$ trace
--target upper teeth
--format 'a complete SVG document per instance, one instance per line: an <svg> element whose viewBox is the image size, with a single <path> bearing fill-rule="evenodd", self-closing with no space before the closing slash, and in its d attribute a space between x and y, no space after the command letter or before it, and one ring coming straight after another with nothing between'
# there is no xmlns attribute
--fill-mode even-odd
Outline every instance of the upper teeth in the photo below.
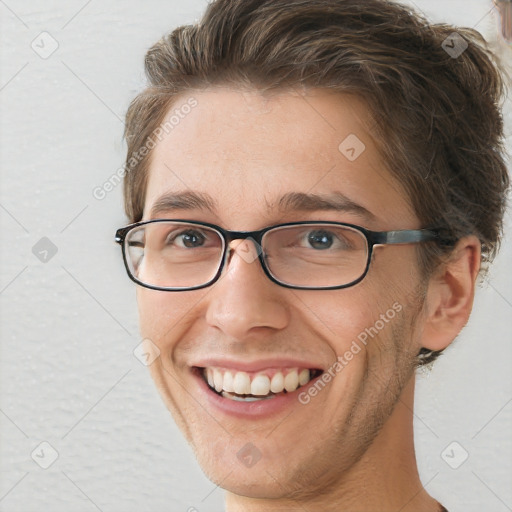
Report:
<svg viewBox="0 0 512 512"><path fill-rule="evenodd" d="M208 384L218 392L222 391L244 395L249 394L260 396L264 396L270 393L279 393L285 390L289 392L295 391L299 387L310 381L310 370L294 368L282 371L268 372L274 374L270 377L266 372L260 372L255 374L251 374L241 371L233 371L216 368L206 368L205 373Z"/></svg>

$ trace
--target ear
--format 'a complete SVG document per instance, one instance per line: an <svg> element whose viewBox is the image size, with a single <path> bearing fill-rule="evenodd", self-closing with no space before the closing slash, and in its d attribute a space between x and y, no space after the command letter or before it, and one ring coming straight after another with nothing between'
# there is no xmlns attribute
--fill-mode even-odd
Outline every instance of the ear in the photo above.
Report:
<svg viewBox="0 0 512 512"><path fill-rule="evenodd" d="M425 322L421 342L422 347L435 351L445 349L457 336L468 321L472 308L476 282L480 268L481 258L481 244L476 236L468 236L459 240L449 257L434 273L429 281L426 300Z"/></svg>

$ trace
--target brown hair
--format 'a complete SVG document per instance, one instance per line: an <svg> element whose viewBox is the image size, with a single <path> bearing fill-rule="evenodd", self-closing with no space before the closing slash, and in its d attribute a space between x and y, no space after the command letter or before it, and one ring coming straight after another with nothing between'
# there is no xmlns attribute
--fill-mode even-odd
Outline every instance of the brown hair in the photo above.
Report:
<svg viewBox="0 0 512 512"><path fill-rule="evenodd" d="M147 142L179 95L193 90L219 85L267 90L301 87L326 89L360 95L369 106L375 124L373 128L381 153L394 177L402 184L422 225L441 227L446 239L454 241L468 234L476 234L482 243L482 262L486 263L494 257L500 240L509 181L504 156L501 102L504 95L504 80L496 58L478 31L444 24L431 24L408 7L385 0L216 0L209 4L201 21L197 24L178 27L150 48L144 60L149 86L133 100L127 112L125 135L128 147L124 187L126 212L132 223L142 219L150 152L141 158L133 158ZM428 276L449 248L436 244L423 244L419 251L421 267ZM435 352L423 359L427 363L437 357Z"/></svg>

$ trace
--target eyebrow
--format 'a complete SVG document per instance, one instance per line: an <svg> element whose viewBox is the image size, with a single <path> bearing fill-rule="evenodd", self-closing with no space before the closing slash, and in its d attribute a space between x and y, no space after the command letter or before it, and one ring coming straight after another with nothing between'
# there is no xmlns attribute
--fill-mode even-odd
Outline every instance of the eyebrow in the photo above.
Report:
<svg viewBox="0 0 512 512"><path fill-rule="evenodd" d="M176 210L196 210L194 209L205 210L214 213L215 211L215 202L212 197L207 194L191 191L183 191L185 192L173 193L167 193L157 199L151 209L150 214L152 218L154 218L164 212L168 212Z"/></svg>
<svg viewBox="0 0 512 512"><path fill-rule="evenodd" d="M285 213L292 211L334 211L352 213L356 214L369 220L375 220L376 216L366 208L350 199L340 192L333 192L326 195L310 194L299 192L293 192L286 194L279 199L278 204L278 211ZM273 207L268 205L270 210Z"/></svg>
<svg viewBox="0 0 512 512"><path fill-rule="evenodd" d="M277 204L266 201L267 209L269 213L275 208L281 213L297 212L332 211L353 213L368 220L375 220L376 216L366 208L350 199L340 192L334 192L322 195L299 192L290 192L279 198ZM158 217L158 215L176 210L201 210L216 213L216 202L209 194L192 191L185 191L174 193L167 193L158 198L152 207L150 213L152 218Z"/></svg>

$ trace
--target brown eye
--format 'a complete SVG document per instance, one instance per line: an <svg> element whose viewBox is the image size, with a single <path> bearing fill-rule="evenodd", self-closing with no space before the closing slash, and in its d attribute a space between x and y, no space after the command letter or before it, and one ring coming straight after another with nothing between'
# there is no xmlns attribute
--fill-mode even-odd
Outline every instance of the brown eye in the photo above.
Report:
<svg viewBox="0 0 512 512"><path fill-rule="evenodd" d="M189 248L201 247L204 243L207 237L197 230L186 230L188 231L183 231L177 234L171 234L167 240L169 244L174 244L178 245L181 243L184 247Z"/></svg>

